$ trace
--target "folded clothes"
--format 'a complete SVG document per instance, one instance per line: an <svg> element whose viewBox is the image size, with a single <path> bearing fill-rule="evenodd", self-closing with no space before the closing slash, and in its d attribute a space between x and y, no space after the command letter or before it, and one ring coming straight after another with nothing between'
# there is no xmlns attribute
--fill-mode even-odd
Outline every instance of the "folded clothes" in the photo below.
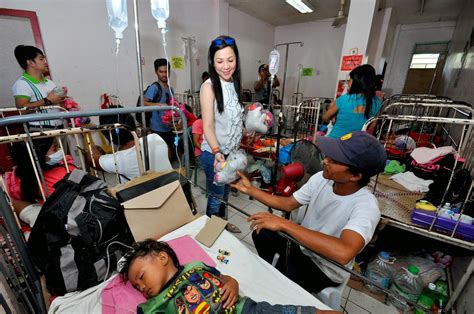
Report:
<svg viewBox="0 0 474 314"><path fill-rule="evenodd" d="M423 164L428 163L439 157L447 155L456 152L454 148L451 146L446 146L442 147L436 148L421 147L415 148L411 154L409 155L418 163Z"/></svg>
<svg viewBox="0 0 474 314"><path fill-rule="evenodd" d="M384 169L384 173L389 174L395 174L405 172L406 168L407 167L403 164L400 164L399 161L394 160L390 160L388 164L386 165Z"/></svg>
<svg viewBox="0 0 474 314"><path fill-rule="evenodd" d="M435 181L431 180L424 180L420 178L419 178L412 172L406 172L404 173L400 173L392 176L389 178L405 187L407 189L414 192L425 192L429 191L429 190L428 186Z"/></svg>

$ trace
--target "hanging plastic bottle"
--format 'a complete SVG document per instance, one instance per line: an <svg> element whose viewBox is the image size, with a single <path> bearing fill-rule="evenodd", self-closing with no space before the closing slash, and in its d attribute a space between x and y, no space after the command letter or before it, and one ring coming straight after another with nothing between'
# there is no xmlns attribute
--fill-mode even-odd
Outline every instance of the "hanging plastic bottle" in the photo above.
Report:
<svg viewBox="0 0 474 314"><path fill-rule="evenodd" d="M419 276L419 270L415 265L410 265L408 269L402 268L396 273L390 290L403 297L414 302L416 302L418 298L422 292L423 288L423 283ZM390 302L401 311L407 311L411 307L404 299L400 298L394 297L390 295L389 298Z"/></svg>
<svg viewBox="0 0 474 314"><path fill-rule="evenodd" d="M152 14L157 21L158 27L160 29L165 29L166 27L166 20L168 19L169 15L169 1L167 0L151 0L151 10Z"/></svg>
<svg viewBox="0 0 474 314"><path fill-rule="evenodd" d="M163 43L164 48L166 45L166 39L165 35L166 31L166 20L168 19L169 15L169 1L167 0L150 0L151 6L151 12L154 18L156 19L158 27L161 31Z"/></svg>
<svg viewBox="0 0 474 314"><path fill-rule="evenodd" d="M275 49L271 51L269 57L269 72L272 76L272 79L278 71L279 65L280 54L279 54L278 50Z"/></svg>
<svg viewBox="0 0 474 314"><path fill-rule="evenodd" d="M106 0L107 12L108 12L109 26L115 31L116 45L116 54L118 54L119 50L120 41L123 37L123 32L128 25L127 2L127 0Z"/></svg>
<svg viewBox="0 0 474 314"><path fill-rule="evenodd" d="M392 275L392 269L391 265L390 256L387 252L381 251L377 257L373 261L368 264L365 274L366 277L376 282L384 288L388 289ZM366 283L366 287L373 292L378 293L383 293L380 289L370 283Z"/></svg>

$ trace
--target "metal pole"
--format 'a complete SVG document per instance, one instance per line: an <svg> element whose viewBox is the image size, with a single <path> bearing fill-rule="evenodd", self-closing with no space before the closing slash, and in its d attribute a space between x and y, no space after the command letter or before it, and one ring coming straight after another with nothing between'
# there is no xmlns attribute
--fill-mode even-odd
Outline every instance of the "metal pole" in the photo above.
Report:
<svg viewBox="0 0 474 314"><path fill-rule="evenodd" d="M292 42L276 44L274 47L276 48L279 46L286 46L286 52L285 59L284 72L282 88L281 101L282 99L282 106L283 108L285 89L286 79L287 67L288 55L289 49L289 45L295 44L299 44L301 48L302 46L303 48L304 43L300 41L296 42Z"/></svg>
<svg viewBox="0 0 474 314"><path fill-rule="evenodd" d="M289 44L286 44L285 64L284 69L284 73L282 89L282 106L284 102L285 89L286 81L287 69L287 65L289 49Z"/></svg>
<svg viewBox="0 0 474 314"><path fill-rule="evenodd" d="M139 29L139 20L137 4L137 0L133 0L134 14L135 24L134 22L135 29L136 45L137 59L138 77L140 101L140 106L144 107L143 82L143 77L141 59L141 49ZM143 142L145 158L145 170L150 169L148 157L148 150L147 133L146 116L144 111L141 114L142 119L142 123L144 130L143 138Z"/></svg>
<svg viewBox="0 0 474 314"><path fill-rule="evenodd" d="M302 64L298 64L298 71L297 86L296 93L298 96L299 92L300 82L302 71L302 66L303 68Z"/></svg>
<svg viewBox="0 0 474 314"><path fill-rule="evenodd" d="M191 46L193 42L197 42L196 41L193 37L182 37L183 42L184 40L186 53L188 57L188 61L190 74L190 88L189 90L191 94L193 93L194 89L194 78L193 74L192 57L192 48Z"/></svg>

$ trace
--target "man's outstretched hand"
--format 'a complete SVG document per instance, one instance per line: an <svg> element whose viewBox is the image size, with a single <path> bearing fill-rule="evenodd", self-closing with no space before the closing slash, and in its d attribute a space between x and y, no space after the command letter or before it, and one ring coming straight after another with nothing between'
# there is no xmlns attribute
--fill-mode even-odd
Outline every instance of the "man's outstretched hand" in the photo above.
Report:
<svg viewBox="0 0 474 314"><path fill-rule="evenodd" d="M253 188L253 187L250 181L242 172L238 171L237 172L237 173L240 178L236 183L231 184L231 187L235 188L241 192L245 194L249 194L251 189Z"/></svg>

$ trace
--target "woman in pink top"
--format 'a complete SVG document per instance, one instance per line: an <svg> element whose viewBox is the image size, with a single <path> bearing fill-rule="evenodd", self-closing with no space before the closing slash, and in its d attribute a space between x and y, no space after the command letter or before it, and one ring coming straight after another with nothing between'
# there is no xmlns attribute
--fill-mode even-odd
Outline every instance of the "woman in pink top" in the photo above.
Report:
<svg viewBox="0 0 474 314"><path fill-rule="evenodd" d="M12 156L17 166L12 171L5 174L6 186L14 208L21 219L32 227L40 210L43 202L42 196L28 151L25 142L18 142L13 145L12 152ZM63 152L58 149L56 142L53 138L47 138L43 139L38 139L33 141L34 149L43 173L49 196L54 192L54 184L63 178L68 173L64 163L64 159ZM70 172L77 168L72 164L73 158L67 154L66 158Z"/></svg>
<svg viewBox="0 0 474 314"><path fill-rule="evenodd" d="M199 117L192 125L192 130L194 149L194 153L195 157L197 157L201 155L201 144L203 140L203 122L201 118L201 116L199 116Z"/></svg>

